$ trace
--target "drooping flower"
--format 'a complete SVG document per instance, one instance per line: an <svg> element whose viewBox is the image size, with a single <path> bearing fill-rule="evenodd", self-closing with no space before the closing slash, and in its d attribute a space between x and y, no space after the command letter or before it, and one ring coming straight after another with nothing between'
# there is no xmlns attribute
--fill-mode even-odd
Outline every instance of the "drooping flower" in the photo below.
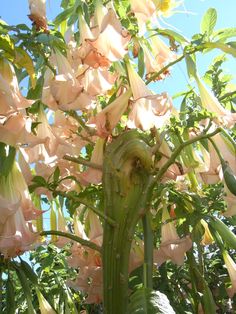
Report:
<svg viewBox="0 0 236 314"><path fill-rule="evenodd" d="M39 301L39 305L40 313L43 314L56 314L56 312L54 310L45 298L38 288L36 288L36 293Z"/></svg>
<svg viewBox="0 0 236 314"><path fill-rule="evenodd" d="M128 118L127 126L130 128L139 128L145 131L155 126L158 128L162 127L169 117L170 113L170 109L172 108L172 104L170 99L165 92L160 95L153 95L151 91L147 87L144 82L141 78L136 72L130 63L127 63L127 67L129 79L134 100L132 108Z"/></svg>
<svg viewBox="0 0 236 314"><path fill-rule="evenodd" d="M82 86L81 86L76 78L73 70L66 57L62 55L59 51L55 51L57 52L52 56L55 64L58 70L58 74L51 80L50 85L50 90L52 95L59 106L59 108L61 104L66 109L66 105L71 103L78 97L82 90Z"/></svg>
<svg viewBox="0 0 236 314"><path fill-rule="evenodd" d="M83 185L87 185L91 183L93 184L97 184L101 182L102 176L102 169L95 169L91 167L89 169L84 172L80 175L80 180ZM104 147L105 139L101 138L98 138L94 147L93 152L91 158L91 162L97 164L97 165L102 167L103 163Z"/></svg>
<svg viewBox="0 0 236 314"><path fill-rule="evenodd" d="M72 267L76 268L79 267L79 273L77 279L74 281L68 281L67 284L75 289L85 292L88 296L85 301L87 303L100 303L102 300L102 261L100 253L90 248L86 248L78 243L74 243L71 250L72 254L68 259L68 264ZM90 212L89 211L88 220L90 223L90 229L87 236L85 233L84 227L78 219L77 215L74 216L74 230L76 235L81 237L86 240L88 239L98 245L102 245L102 227L100 221L94 213Z"/></svg>
<svg viewBox="0 0 236 314"><path fill-rule="evenodd" d="M216 183L223 179L223 174L221 170L221 161L212 144L209 141L208 145L208 149L210 157L210 165L209 169L205 172L201 172L201 176L204 182L209 184ZM217 134L212 137L212 139L215 143L220 151L223 158L229 165L233 172L234 173L236 174L236 163L235 150L233 146L224 136L220 134Z"/></svg>
<svg viewBox="0 0 236 314"><path fill-rule="evenodd" d="M11 170L7 176L0 176L0 209L1 213L0 226L0 251L4 256L6 258L14 257L21 254L30 249L37 238L37 234L33 232L32 226L29 220L34 219L43 212L38 210L34 206L31 200L27 185L21 172L17 164L14 163Z"/></svg>
<svg viewBox="0 0 236 314"><path fill-rule="evenodd" d="M35 218L43 212L36 209L32 203L30 194L25 180L20 168L15 161L11 170L7 176L1 176L0 179L1 190L0 191L0 197L4 199L9 201L9 204L18 204L24 216L25 220L31 220ZM1 214L4 216L4 213Z"/></svg>
<svg viewBox="0 0 236 314"><path fill-rule="evenodd" d="M10 114L21 109L27 108L33 104L33 100L29 100L22 96L21 91L20 93L18 82L13 66L5 59L0 59L0 115L1 115L5 116Z"/></svg>
<svg viewBox="0 0 236 314"><path fill-rule="evenodd" d="M151 33L150 40L150 45L152 53L153 54L156 61L160 66L161 68L168 63L175 60L177 58L176 54L172 51L171 51L170 47L169 47L162 41L158 35Z"/></svg>
<svg viewBox="0 0 236 314"><path fill-rule="evenodd" d="M146 78L149 79L153 74L158 72L162 69L163 65L163 63L159 63L154 57L151 52L144 43L142 46L144 54L144 61L146 72ZM163 79L169 74L168 69L167 71L163 73L158 77L155 79L158 80Z"/></svg>
<svg viewBox="0 0 236 314"><path fill-rule="evenodd" d="M0 142L2 142L8 145L10 145L14 147L21 145L21 144L34 145L41 143L42 143L42 140L38 138L31 133L32 119L28 117L27 117L20 112L16 112L11 114L3 119L3 123L2 124L0 120Z"/></svg>
<svg viewBox="0 0 236 314"><path fill-rule="evenodd" d="M146 23L152 17L156 10L156 7L153 1L151 0L141 1L143 0L130 0L131 10L133 13L134 11L135 16L137 19L139 27L139 29L143 34L145 22Z"/></svg>
<svg viewBox="0 0 236 314"><path fill-rule="evenodd" d="M236 291L236 265L232 258L230 256L227 251L224 251L223 254L224 261L228 271L231 281L232 287L228 289L227 290L229 296L231 299L234 295Z"/></svg>
<svg viewBox="0 0 236 314"><path fill-rule="evenodd" d="M26 251L31 249L33 243L37 240L37 235L32 232L31 225L25 221L22 211L19 208L16 212L9 216L2 228L0 238L0 251L4 256L6 258L14 257L20 255Z"/></svg>
<svg viewBox="0 0 236 314"><path fill-rule="evenodd" d="M46 0L29 0L29 7L31 15L30 13L29 17L31 21L32 20L37 30L43 28L41 29L47 30L47 26L46 9Z"/></svg>
<svg viewBox="0 0 236 314"><path fill-rule="evenodd" d="M99 68L97 69L88 69L85 73L83 77L81 82L85 90L88 94L92 96L96 96L100 94L106 94L107 91L111 89L116 79L116 75L114 75L105 68Z"/></svg>
<svg viewBox="0 0 236 314"><path fill-rule="evenodd" d="M139 238L138 237L133 240L130 253L129 266L129 272L131 272L135 269L143 264L144 260L144 245L143 241Z"/></svg>
<svg viewBox="0 0 236 314"><path fill-rule="evenodd" d="M179 237L173 222L165 222L170 219L170 215L165 204L163 207L162 221L163 223L161 229L161 241L160 248L154 252L154 261L159 266L164 262L169 259L173 262L178 265L183 265L184 261L185 252L189 250L192 246L192 242L189 236L182 238Z"/></svg>
<svg viewBox="0 0 236 314"><path fill-rule="evenodd" d="M69 231L66 220L64 216L63 212L59 204L55 207L57 207L57 226L59 231L66 233L70 232ZM66 244L70 242L70 240L68 238L59 236L56 242L55 243L56 246L60 248L64 247Z"/></svg>
<svg viewBox="0 0 236 314"><path fill-rule="evenodd" d="M130 36L127 31L123 30L120 22L116 15L115 11L113 9L109 9L108 12L103 19L98 37L94 40L89 41L93 47L97 49L97 51L107 58L108 60L113 61L117 61L123 58L127 51L127 47L130 40Z"/></svg>
<svg viewBox="0 0 236 314"><path fill-rule="evenodd" d="M196 75L195 78L199 89L201 101L203 108L204 108L216 114L216 117L215 122L218 121L218 123L222 123L226 126L229 127L233 126L236 122L236 113L232 113L228 110L223 107L218 100L211 91L209 91L200 78Z"/></svg>
<svg viewBox="0 0 236 314"><path fill-rule="evenodd" d="M121 117L127 108L129 99L131 95L132 94L130 88L129 90L122 94L118 97L100 112L95 116L90 118L88 125L95 127L96 127L96 132L98 136L103 137L107 137L118 123L120 121Z"/></svg>
<svg viewBox="0 0 236 314"><path fill-rule="evenodd" d="M205 220L201 219L201 223L204 228L205 232L204 231L203 237L201 243L203 245L209 245L213 243L214 241L214 239L208 227L208 223Z"/></svg>

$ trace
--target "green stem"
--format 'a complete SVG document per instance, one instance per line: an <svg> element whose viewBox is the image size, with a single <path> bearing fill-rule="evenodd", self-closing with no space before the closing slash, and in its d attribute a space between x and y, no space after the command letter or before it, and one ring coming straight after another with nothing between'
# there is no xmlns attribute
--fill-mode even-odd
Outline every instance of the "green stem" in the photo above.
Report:
<svg viewBox="0 0 236 314"><path fill-rule="evenodd" d="M144 242L144 287L152 289L153 287L152 277L153 273L153 234L151 226L150 218L150 214L146 212L146 214L142 219L143 228Z"/></svg>
<svg viewBox="0 0 236 314"><path fill-rule="evenodd" d="M201 46L199 46L192 49L191 51L185 52L180 57L173 61L169 63L165 66L159 71L155 73L146 81L146 85L147 85L157 78L163 73L170 67L181 61L188 55L194 54L196 52L206 49L206 48L203 43L203 45Z"/></svg>
<svg viewBox="0 0 236 314"><path fill-rule="evenodd" d="M220 102L221 101L236 94L236 91L231 91L233 92L229 92L220 97L219 98Z"/></svg>
<svg viewBox="0 0 236 314"><path fill-rule="evenodd" d="M101 253L102 251L101 247L100 247L94 243L87 240L81 238L75 235L69 233L65 233L60 231L52 230L48 230L50 231L44 231L40 232L40 234L41 236L54 235L65 237L70 239L83 245L84 246L88 247Z"/></svg>
<svg viewBox="0 0 236 314"><path fill-rule="evenodd" d="M67 155L66 154L63 158L63 159L74 162L74 163L81 164L85 166L100 170L102 170L102 166L95 163L89 161L81 157L74 157Z"/></svg>
<svg viewBox="0 0 236 314"><path fill-rule="evenodd" d="M115 221L111 218L106 215L106 214L102 212L98 209L92 205L87 201L85 199L81 199L80 197L65 193L66 192L58 191L53 191L54 193L63 197L65 197L76 202L78 202L88 207L89 208L101 218L108 222L111 226L115 227L117 225Z"/></svg>

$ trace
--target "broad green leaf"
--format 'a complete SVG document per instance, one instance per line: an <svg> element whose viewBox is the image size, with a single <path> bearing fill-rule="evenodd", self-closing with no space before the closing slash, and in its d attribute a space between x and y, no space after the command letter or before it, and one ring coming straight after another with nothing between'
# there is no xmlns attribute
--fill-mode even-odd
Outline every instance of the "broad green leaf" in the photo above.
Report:
<svg viewBox="0 0 236 314"><path fill-rule="evenodd" d="M141 288L133 293L130 298L130 303L128 307L128 313L137 314L174 314L175 312L171 306L168 299L167 298L164 294L158 291L153 291L149 289L145 288Z"/></svg>
<svg viewBox="0 0 236 314"><path fill-rule="evenodd" d="M201 23L201 31L202 33L207 35L208 39L210 35L211 35L216 24L217 18L217 11L213 8L209 8L203 17Z"/></svg>
<svg viewBox="0 0 236 314"><path fill-rule="evenodd" d="M30 77L32 87L35 88L36 84L36 79L34 67L32 59L30 57L26 51L19 47L16 47L15 50L15 57L14 62L16 66L21 68L25 68Z"/></svg>
<svg viewBox="0 0 236 314"><path fill-rule="evenodd" d="M66 9L58 15L57 16L54 21L54 23L57 27L60 24L69 17L69 15L73 12L74 8L72 7L70 7Z"/></svg>

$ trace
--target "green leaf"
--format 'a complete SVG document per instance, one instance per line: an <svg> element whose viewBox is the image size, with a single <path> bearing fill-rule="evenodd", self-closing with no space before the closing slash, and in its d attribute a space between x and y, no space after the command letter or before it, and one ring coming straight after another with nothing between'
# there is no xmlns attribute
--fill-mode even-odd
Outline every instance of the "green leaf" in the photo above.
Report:
<svg viewBox="0 0 236 314"><path fill-rule="evenodd" d="M41 176L34 176L32 180L32 182L36 183L37 184L39 185L37 186L46 186L47 184L46 180Z"/></svg>
<svg viewBox="0 0 236 314"><path fill-rule="evenodd" d="M34 89L36 85L36 79L34 67L32 59L30 57L26 51L19 47L16 47L15 50L15 56L14 63L17 67L24 68L25 68L30 77L32 86Z"/></svg>
<svg viewBox="0 0 236 314"><path fill-rule="evenodd" d="M60 171L59 167L56 167L56 168L53 175L53 179L56 183L59 179L60 175Z"/></svg>
<svg viewBox="0 0 236 314"><path fill-rule="evenodd" d="M16 265L14 265L15 268L20 282L23 289L24 294L26 298L28 310L28 314L35 314L35 311L32 302L32 297L31 290L29 285L28 280L25 274L22 269L21 269Z"/></svg>
<svg viewBox="0 0 236 314"><path fill-rule="evenodd" d="M192 56L188 55L186 55L185 58L187 69L187 71L190 78L192 76L195 77L197 72L196 65L196 64Z"/></svg>
<svg viewBox="0 0 236 314"><path fill-rule="evenodd" d="M67 19L69 15L73 12L74 8L72 7L70 7L66 9L58 15L57 16L54 21L55 26L57 26L63 22L63 21Z"/></svg>
<svg viewBox="0 0 236 314"><path fill-rule="evenodd" d="M217 11L213 8L209 8L203 17L201 23L201 33L206 34L208 38L212 33L216 24L217 18Z"/></svg>
<svg viewBox="0 0 236 314"><path fill-rule="evenodd" d="M214 32L213 35L214 38L218 40L217 41L223 42L227 39L232 37L236 37L236 29L234 26L233 28L229 28L221 29L217 31Z"/></svg>
<svg viewBox="0 0 236 314"><path fill-rule="evenodd" d="M230 54L234 57L236 57L236 51L235 42L226 43L226 44L219 42L208 42L204 44L205 47L212 50L213 49L219 49L228 54Z"/></svg>
<svg viewBox="0 0 236 314"><path fill-rule="evenodd" d="M140 47L138 55L138 73L140 77L143 77L145 69L144 56L144 52L142 47Z"/></svg>
<svg viewBox="0 0 236 314"><path fill-rule="evenodd" d="M145 288L141 288L133 293L130 298L130 303L128 307L128 313L137 314L174 314L175 312L171 306L168 299L167 298L164 294L158 291L153 291L149 289Z"/></svg>
<svg viewBox="0 0 236 314"><path fill-rule="evenodd" d="M0 142L0 175L2 175L7 176L11 170L15 160L16 149L13 147Z"/></svg>
<svg viewBox="0 0 236 314"><path fill-rule="evenodd" d="M28 263L21 259L21 267L28 279L35 285L39 284L38 283L38 278L36 274L33 270Z"/></svg>
<svg viewBox="0 0 236 314"><path fill-rule="evenodd" d="M14 54L14 45L9 35L7 34L5 35L1 35L0 38L0 49L3 50L13 56Z"/></svg>

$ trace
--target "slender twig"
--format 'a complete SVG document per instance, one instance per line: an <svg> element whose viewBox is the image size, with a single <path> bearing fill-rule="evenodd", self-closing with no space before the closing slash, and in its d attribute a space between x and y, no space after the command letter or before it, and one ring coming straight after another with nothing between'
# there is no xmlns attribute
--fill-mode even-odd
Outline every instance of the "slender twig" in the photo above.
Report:
<svg viewBox="0 0 236 314"><path fill-rule="evenodd" d="M170 157L170 158L159 171L155 179L156 182L160 180L170 166L174 163L175 163L175 160L184 148L187 146L203 139L209 138L215 135L220 132L222 131L220 130L222 129L218 128L213 132L208 134L205 134L205 133L195 137L181 144L175 149Z"/></svg>
<svg viewBox="0 0 236 314"><path fill-rule="evenodd" d="M61 191L54 191L52 192L63 197L65 197L72 200L76 202L78 202L88 207L89 208L101 218L103 219L111 225L111 226L116 227L117 225L117 224L113 219L109 217L98 209L92 205L87 201L85 199L81 199L79 196L71 195Z"/></svg>
<svg viewBox="0 0 236 314"><path fill-rule="evenodd" d="M186 54L184 54L177 59L169 63L165 66L159 71L155 73L146 81L146 85L147 85L157 78L163 73L166 72L167 69L177 63L181 61L185 58Z"/></svg>
<svg viewBox="0 0 236 314"><path fill-rule="evenodd" d="M78 116L78 114L74 111L69 111L68 114L75 119L76 119L76 120L86 131L89 135L93 135L95 134L95 130L86 125L86 124L80 116Z"/></svg>
<svg viewBox="0 0 236 314"><path fill-rule="evenodd" d="M202 50L205 49L204 44L201 46L195 47L193 50L184 52L180 57L173 61L169 63L165 66L159 71L155 73L146 81L146 85L147 85L157 78L163 73L170 67L181 61L188 55L194 54L194 53Z"/></svg>
<svg viewBox="0 0 236 314"><path fill-rule="evenodd" d="M89 161L81 157L74 157L67 155L66 154L63 158L63 159L74 162L74 163L81 164L85 166L87 166L95 169L102 170L102 166L95 163Z"/></svg>
<svg viewBox="0 0 236 314"><path fill-rule="evenodd" d="M83 245L84 246L86 246L101 253L102 250L101 247L100 247L94 243L87 240L81 238L73 234L63 232L54 230L51 230L47 231L41 231L40 234L41 236L54 235L65 237L70 239Z"/></svg>

